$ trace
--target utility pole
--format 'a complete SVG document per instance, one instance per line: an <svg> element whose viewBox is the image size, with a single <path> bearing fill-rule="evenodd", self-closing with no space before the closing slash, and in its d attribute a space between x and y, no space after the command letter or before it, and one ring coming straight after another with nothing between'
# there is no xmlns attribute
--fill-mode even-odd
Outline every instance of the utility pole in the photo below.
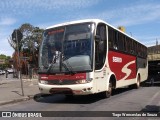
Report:
<svg viewBox="0 0 160 120"><path fill-rule="evenodd" d="M21 84L22 96L24 96L23 84L21 72L20 58L19 44L20 39L22 39L22 33L18 30L14 30L14 32L12 34L12 39L14 37L16 40L17 47L18 59L18 77L20 80ZM17 32L18 32L18 33L17 34Z"/></svg>

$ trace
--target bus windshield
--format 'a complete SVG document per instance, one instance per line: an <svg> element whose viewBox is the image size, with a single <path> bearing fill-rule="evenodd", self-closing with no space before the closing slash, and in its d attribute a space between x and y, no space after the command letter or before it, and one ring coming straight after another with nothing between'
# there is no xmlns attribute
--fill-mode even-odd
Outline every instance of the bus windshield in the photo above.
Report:
<svg viewBox="0 0 160 120"><path fill-rule="evenodd" d="M59 27L54 28L46 30L44 33L44 39L43 39L40 51L39 64L39 72L48 73L59 73L76 72L91 71L92 69L92 43L93 24L91 23L84 23L82 24L77 24Z"/></svg>

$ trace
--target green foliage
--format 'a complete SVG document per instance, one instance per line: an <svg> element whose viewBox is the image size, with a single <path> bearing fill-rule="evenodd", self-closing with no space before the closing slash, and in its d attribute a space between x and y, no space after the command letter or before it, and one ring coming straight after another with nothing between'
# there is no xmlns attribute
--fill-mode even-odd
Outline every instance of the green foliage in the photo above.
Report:
<svg viewBox="0 0 160 120"><path fill-rule="evenodd" d="M7 56L3 54L0 54L0 59L6 60L5 61L5 63L4 64L0 64L0 69L3 69L4 71L4 69L12 66L10 65L9 60L12 58L9 56Z"/></svg>
<svg viewBox="0 0 160 120"><path fill-rule="evenodd" d="M7 56L3 54L0 54L0 59L4 59L7 60L11 59L11 56Z"/></svg>
<svg viewBox="0 0 160 120"><path fill-rule="evenodd" d="M16 53L18 49L16 48L19 48L19 52L22 53L24 53L22 54L26 56L25 57L33 58L29 60L29 63L31 63L35 66L37 67L38 65L38 53L39 49L42 39L42 34L44 30L39 28L40 27L35 27L32 25L28 23L24 23L26 24L23 24L17 29L14 30L19 30L22 34L23 36L19 43L18 42L18 47L17 44L17 40L16 42L14 38L13 40L11 36L10 39L8 41L10 45L15 51Z"/></svg>
<svg viewBox="0 0 160 120"><path fill-rule="evenodd" d="M22 34L23 35L22 40L20 40L18 44L19 44L18 47L20 51L23 51L24 49L28 49L31 51L29 52L34 52L39 49L40 44L42 40L42 34L44 30L39 28L40 27L35 27L32 25L28 23L24 23L26 24L22 24L19 28L14 30L13 32L13 34L15 30L19 30ZM10 38L8 41L11 47L16 51L17 51L17 41L15 41L15 38L11 37Z"/></svg>
<svg viewBox="0 0 160 120"><path fill-rule="evenodd" d="M0 59L6 59L6 55L2 54L0 54Z"/></svg>

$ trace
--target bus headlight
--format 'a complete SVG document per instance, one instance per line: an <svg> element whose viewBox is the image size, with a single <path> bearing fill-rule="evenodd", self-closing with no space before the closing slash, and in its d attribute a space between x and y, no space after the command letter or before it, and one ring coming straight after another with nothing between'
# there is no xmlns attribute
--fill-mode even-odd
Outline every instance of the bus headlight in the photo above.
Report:
<svg viewBox="0 0 160 120"><path fill-rule="evenodd" d="M74 83L78 84L82 84L89 83L93 80L91 79L87 79L89 80L83 79L79 80L75 80L77 81Z"/></svg>
<svg viewBox="0 0 160 120"><path fill-rule="evenodd" d="M80 80L76 80L76 84L85 84L86 82L86 80L84 79Z"/></svg>
<svg viewBox="0 0 160 120"><path fill-rule="evenodd" d="M43 84L48 84L48 81L44 80L40 80L40 83Z"/></svg>

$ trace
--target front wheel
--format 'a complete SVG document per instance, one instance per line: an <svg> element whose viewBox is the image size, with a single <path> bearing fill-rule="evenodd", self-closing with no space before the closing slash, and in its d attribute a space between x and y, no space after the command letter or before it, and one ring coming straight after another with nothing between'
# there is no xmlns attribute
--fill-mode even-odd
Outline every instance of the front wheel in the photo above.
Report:
<svg viewBox="0 0 160 120"><path fill-rule="evenodd" d="M103 98L109 98L111 96L112 92L112 83L110 82L108 87L109 87L108 91L105 91L101 93Z"/></svg>

